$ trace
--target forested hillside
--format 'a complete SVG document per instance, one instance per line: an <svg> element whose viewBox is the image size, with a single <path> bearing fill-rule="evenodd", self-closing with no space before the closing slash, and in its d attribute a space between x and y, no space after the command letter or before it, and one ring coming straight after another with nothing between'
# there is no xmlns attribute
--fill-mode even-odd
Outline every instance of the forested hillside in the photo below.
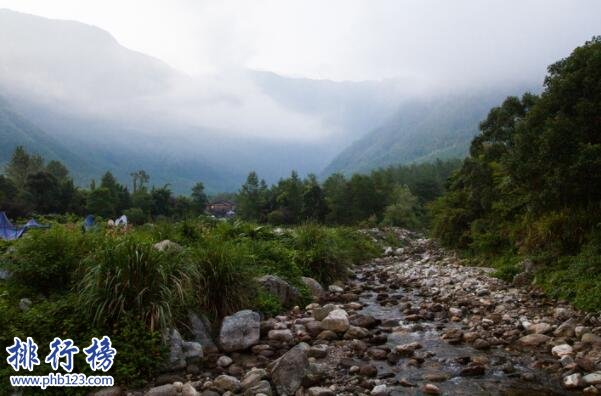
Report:
<svg viewBox="0 0 601 396"><path fill-rule="evenodd" d="M458 173L451 178L448 192L433 205L434 219L433 233L449 246L466 250L480 257L492 258L505 276L509 278L522 270L519 262L528 257L539 270L534 280L554 295L572 299L582 308L597 309L601 296L601 55L601 38L596 38L573 51L571 55L549 67L542 95L524 94L521 98L509 97L498 107L493 108L480 127L480 133L472 142L469 156Z"/></svg>
<svg viewBox="0 0 601 396"><path fill-rule="evenodd" d="M61 160L70 168L74 170L74 176L80 180L84 174L91 174L94 170L90 165L64 147L62 144L12 110L6 100L0 97L0 166L3 166L9 159L16 146L24 146L30 151L38 154L50 160Z"/></svg>
<svg viewBox="0 0 601 396"><path fill-rule="evenodd" d="M336 172L351 174L357 172L367 172L371 170L396 164L406 164L414 162L425 162L437 159L462 158L467 154L470 140L478 133L478 125L490 108L515 90L506 87L485 90L469 93L457 93L450 95L442 95L436 98L424 99L403 104L393 117L352 144L335 158L322 173L326 175ZM516 94L525 88L515 88Z"/></svg>

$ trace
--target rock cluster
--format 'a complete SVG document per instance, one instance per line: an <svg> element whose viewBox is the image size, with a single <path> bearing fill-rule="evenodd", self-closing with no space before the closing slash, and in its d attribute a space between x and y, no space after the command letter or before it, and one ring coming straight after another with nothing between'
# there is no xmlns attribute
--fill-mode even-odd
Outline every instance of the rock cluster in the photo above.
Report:
<svg viewBox="0 0 601 396"><path fill-rule="evenodd" d="M216 343L212 342L205 320L191 316L194 341L184 342L175 330L170 336L172 371L154 380L154 386L143 391L129 391L133 394L162 395L297 395L324 396L337 395L480 394L483 388L494 389L500 394L560 394L570 390L593 394L601 392L601 329L598 318L578 312L566 303L549 299L529 286L520 288L492 277L489 269L463 266L455 256L437 247L435 243L405 230L395 229L385 231L374 229L363 231L377 240L389 240L392 232L399 240L399 247L387 249L382 257L355 269L349 280L342 285L331 285L325 290L313 280L304 280L316 300L303 309L296 307L286 314L262 319L258 313L246 309L224 318ZM103 389L109 395L123 394L120 388ZM286 288L277 281L276 293ZM287 299L287 290L280 295ZM469 377L458 381L456 377Z"/></svg>

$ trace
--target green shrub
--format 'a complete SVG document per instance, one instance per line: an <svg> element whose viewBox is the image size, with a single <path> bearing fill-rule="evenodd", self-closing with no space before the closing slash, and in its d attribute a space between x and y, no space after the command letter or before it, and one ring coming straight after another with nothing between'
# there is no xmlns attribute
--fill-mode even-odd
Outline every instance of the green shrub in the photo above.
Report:
<svg viewBox="0 0 601 396"><path fill-rule="evenodd" d="M89 344L92 337L110 336L117 353L113 367L105 374L114 376L117 384L126 385L130 387L141 387L146 385L144 379L156 377L166 351L158 332L150 332L142 321L129 317L123 317L122 321L109 327L103 325L95 326L89 321L82 319L80 300L75 293L55 295L50 298L34 302L31 308L23 313L18 307L18 299L12 298L4 292L0 298L0 346L3 350L13 343L13 337L32 337L39 347L38 354L42 360L49 351L48 344L56 337L73 339L75 344L81 349ZM28 389L27 394L74 395L82 394L79 388L50 388L45 390ZM11 394L14 390L10 385L8 377L15 374L10 366L6 365L0 369L0 394ZM81 352L74 357L74 371L94 375L85 360L85 355ZM47 363L34 368L33 375L43 375L52 372L51 368Z"/></svg>
<svg viewBox="0 0 601 396"><path fill-rule="evenodd" d="M151 241L141 240L134 235L125 235L107 239L92 255L86 259L82 268L83 276L79 286L79 291L83 308L88 306L88 312L94 323L116 322L126 315L130 315L146 323L150 330L163 329L169 326L177 309L184 306L192 288L193 270L182 256L182 253L172 252L160 252L153 248Z"/></svg>
<svg viewBox="0 0 601 396"><path fill-rule="evenodd" d="M573 256L565 256L560 258L554 263L550 263L543 269L536 274L535 283L541 286L551 296L571 301L576 307L584 310L596 312L600 310L601 294L601 246L598 236L586 244L583 248L580 254Z"/></svg>
<svg viewBox="0 0 601 396"><path fill-rule="evenodd" d="M6 263L6 267L13 275L11 280L41 293L46 294L56 291L68 290L72 285L72 276L80 261L88 251L93 241L91 236L85 236L78 230L71 230L64 226L55 224L50 230L31 230L15 243L15 251L10 256Z"/></svg>
<svg viewBox="0 0 601 396"><path fill-rule="evenodd" d="M256 286L253 281L255 274L252 267L254 263L247 244L235 241L225 241L213 236L206 239L192 250L190 259L196 275L195 284L196 296L204 312L214 317L222 317L228 315L248 306L253 299L256 291Z"/></svg>
<svg viewBox="0 0 601 396"><path fill-rule="evenodd" d="M269 293L259 289L255 300L255 304L254 309L268 316L274 316L282 312L283 308L278 298Z"/></svg>
<svg viewBox="0 0 601 396"><path fill-rule="evenodd" d="M302 270L298 266L294 259L295 257L295 251L282 241L277 241L254 241L250 245L251 252L256 266L256 271L260 274L270 274L279 276L292 283L297 283L303 274Z"/></svg>
<svg viewBox="0 0 601 396"><path fill-rule="evenodd" d="M496 258L491 261L491 266L497 270L493 274L493 275L510 283L513 280L514 276L523 271L521 264L523 258L511 254L507 254Z"/></svg>
<svg viewBox="0 0 601 396"><path fill-rule="evenodd" d="M418 217L418 200L411 192L407 186L398 186L394 191L391 199L393 203L386 207L384 211L383 225L403 227L413 229L418 228L420 224Z"/></svg>
<svg viewBox="0 0 601 396"><path fill-rule="evenodd" d="M141 208L133 207L135 208L131 208L124 211L124 215L127 216L128 220L129 223L135 225L141 225L145 223L148 219L148 217Z"/></svg>
<svg viewBox="0 0 601 396"><path fill-rule="evenodd" d="M295 258L297 265L302 268L305 275L315 278L321 283L327 285L339 279L345 279L348 275L348 269L353 263L352 258L349 252L344 250L340 238L336 235L335 231L313 224L310 224L298 227L295 230L293 245L296 251Z"/></svg>

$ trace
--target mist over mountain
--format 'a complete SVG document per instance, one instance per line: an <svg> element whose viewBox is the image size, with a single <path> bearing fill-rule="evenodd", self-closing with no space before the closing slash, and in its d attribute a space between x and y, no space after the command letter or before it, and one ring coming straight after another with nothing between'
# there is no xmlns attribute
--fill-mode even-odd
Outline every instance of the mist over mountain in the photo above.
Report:
<svg viewBox="0 0 601 396"><path fill-rule="evenodd" d="M129 182L129 173L144 168L151 176L151 183L158 185L169 183L176 192L185 193L198 181L204 182L209 192L236 190L251 169L271 183L295 170L301 174L364 171L385 165L464 155L469 141L489 108L508 94L517 94L523 90L498 86L477 91L453 91L451 87L427 88L423 83L401 78L358 82L292 78L265 71L233 68L212 74L190 76L157 59L123 47L108 32L96 27L73 21L56 20L0 9L0 91L11 111L27 123L26 131L37 131L25 139L9 139L0 155L0 163L5 162L14 145L21 144L35 152L53 151L50 156L75 165L77 157L85 160L85 166L74 166L76 182L84 186L108 169L123 182Z"/></svg>
<svg viewBox="0 0 601 396"><path fill-rule="evenodd" d="M433 98L417 99L399 106L395 114L345 149L323 170L322 175L326 176L332 173L340 172L348 175L357 172L367 172L374 169L393 165L426 162L438 159L461 158L467 154L471 140L478 132L479 123L485 119L491 108L497 106L508 96L520 96L524 91L536 92L540 91L540 86L532 85L500 86L451 94L445 93Z"/></svg>
<svg viewBox="0 0 601 396"><path fill-rule="evenodd" d="M243 70L208 76L190 77L151 57L124 48L108 33L98 28L73 21L53 20L0 9L0 87L5 98L18 113L69 150L88 160L92 169L110 170L126 182L130 171L146 168L155 184L172 183L175 190L184 191L199 180L205 181L210 191L232 190L252 168L271 182L295 169L302 174L320 171L342 148L391 114L401 97L406 96L410 88L384 82L337 82L288 78L265 72ZM100 175L84 172L77 180L83 184Z"/></svg>

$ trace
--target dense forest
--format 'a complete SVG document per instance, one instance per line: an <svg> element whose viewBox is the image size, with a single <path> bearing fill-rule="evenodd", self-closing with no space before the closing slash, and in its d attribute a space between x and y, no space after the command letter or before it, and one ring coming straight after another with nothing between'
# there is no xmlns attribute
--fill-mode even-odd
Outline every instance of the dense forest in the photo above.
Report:
<svg viewBox="0 0 601 396"><path fill-rule="evenodd" d="M481 132L472 142L469 155L458 172L451 177L446 194L433 203L433 234L447 246L462 249L497 266L507 278L521 271L520 262L527 257L540 269L536 280L554 295L575 300L576 304L584 308L597 309L601 296L601 115L601 38L597 37L578 48L569 57L549 66L543 93L539 96L527 93L520 98L510 96L498 107L493 108L481 125Z"/></svg>
<svg viewBox="0 0 601 396"><path fill-rule="evenodd" d="M368 175L357 174L347 179L343 174L334 174L321 183L313 174L302 180L295 171L291 176L270 187L252 171L249 175L246 182L232 198L237 202L239 216L244 220L279 225L313 222L343 225L375 225L380 223L415 228L424 227L427 216L424 205L442 194L446 180L459 165L460 160L415 165L391 167L374 171ZM198 182L193 188L190 196L175 196L169 186L149 186L150 175L142 170L131 173L131 193L129 187L119 183L110 171L101 176L99 184L92 180L88 190L76 187L67 168L59 161L53 160L46 163L40 155L28 153L20 146L15 149L4 175L0 175L0 205L10 216L21 217L30 214L70 214L80 215L91 214L104 218L113 218L124 213L134 225L162 218L179 220L204 214L208 199L202 183Z"/></svg>

